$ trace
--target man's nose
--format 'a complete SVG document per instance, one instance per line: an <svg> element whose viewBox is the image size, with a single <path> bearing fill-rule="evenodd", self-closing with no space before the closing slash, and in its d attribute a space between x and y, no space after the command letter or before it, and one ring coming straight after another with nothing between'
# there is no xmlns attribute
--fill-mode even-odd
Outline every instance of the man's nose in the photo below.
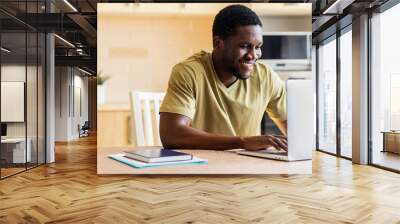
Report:
<svg viewBox="0 0 400 224"><path fill-rule="evenodd" d="M258 57L257 52L255 48L250 48L247 54L247 59L252 60L257 59Z"/></svg>

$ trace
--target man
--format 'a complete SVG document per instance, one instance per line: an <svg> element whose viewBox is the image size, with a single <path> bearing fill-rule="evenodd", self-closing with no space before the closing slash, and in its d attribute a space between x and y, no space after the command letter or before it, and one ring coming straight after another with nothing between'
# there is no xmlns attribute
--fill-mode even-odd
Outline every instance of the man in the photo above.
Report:
<svg viewBox="0 0 400 224"><path fill-rule="evenodd" d="M262 34L262 24L258 16L250 9L241 5L232 5L223 9L216 15L213 25L213 50L211 54L203 51L174 66L169 82L168 89L160 110L160 137L165 148L216 149L222 150L240 148L250 150L258 150L272 146L276 148L286 149L288 144L283 136L269 135L260 135L260 125L265 109L271 118L281 131L286 135L286 94L284 85L277 75L270 69L261 63L256 62L261 56Z"/></svg>

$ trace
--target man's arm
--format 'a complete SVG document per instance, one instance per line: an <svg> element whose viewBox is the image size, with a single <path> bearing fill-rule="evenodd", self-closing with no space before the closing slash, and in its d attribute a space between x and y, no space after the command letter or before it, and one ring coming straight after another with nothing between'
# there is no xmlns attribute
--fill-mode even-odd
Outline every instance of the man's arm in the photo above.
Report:
<svg viewBox="0 0 400 224"><path fill-rule="evenodd" d="M212 134L190 127L191 119L185 116L178 114L161 112L160 115L160 135L163 146L167 148L172 148L179 149L177 148L200 149L217 149L221 150L241 148L249 150L257 150L273 146L277 148L287 148L287 144L285 139L271 135L255 136L247 137L229 136L217 134Z"/></svg>

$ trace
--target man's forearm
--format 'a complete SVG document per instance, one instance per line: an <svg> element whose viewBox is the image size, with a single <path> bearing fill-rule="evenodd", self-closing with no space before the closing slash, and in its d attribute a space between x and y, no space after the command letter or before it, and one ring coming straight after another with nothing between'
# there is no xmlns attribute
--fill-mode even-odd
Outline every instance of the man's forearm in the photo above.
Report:
<svg viewBox="0 0 400 224"><path fill-rule="evenodd" d="M173 148L204 149L225 150L230 149L243 148L243 138L236 136L230 136L217 134L213 134L209 133L190 127L179 127L172 130L160 130L161 134L161 139L164 147L169 148Z"/></svg>
<svg viewBox="0 0 400 224"><path fill-rule="evenodd" d="M195 128L191 127L191 120L186 116L178 114L163 112L165 113L160 113L160 135L163 146L167 148L185 149L212 149L217 150L238 149L238 148L250 150L256 150L266 148L270 146L273 146L277 148L286 148L286 144L285 141L276 136L271 135L253 136L247 136L243 137L209 133Z"/></svg>

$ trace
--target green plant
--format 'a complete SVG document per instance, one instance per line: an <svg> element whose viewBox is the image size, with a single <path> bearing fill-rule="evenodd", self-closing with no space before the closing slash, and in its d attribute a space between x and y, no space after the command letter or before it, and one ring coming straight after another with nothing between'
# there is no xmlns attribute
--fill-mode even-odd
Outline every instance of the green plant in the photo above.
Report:
<svg viewBox="0 0 400 224"><path fill-rule="evenodd" d="M102 74L100 71L97 75L97 85L102 85L109 79L111 78L108 76L102 75Z"/></svg>

